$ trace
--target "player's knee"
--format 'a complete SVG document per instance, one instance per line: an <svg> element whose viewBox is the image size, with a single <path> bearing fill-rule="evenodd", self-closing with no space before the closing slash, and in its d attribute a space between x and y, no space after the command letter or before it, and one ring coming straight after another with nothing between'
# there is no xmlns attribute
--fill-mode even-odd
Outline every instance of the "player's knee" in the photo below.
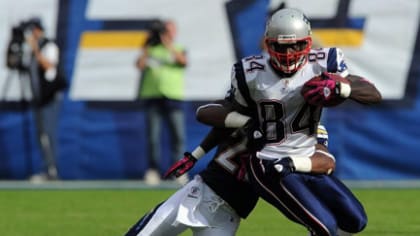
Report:
<svg viewBox="0 0 420 236"><path fill-rule="evenodd" d="M351 233L358 233L360 232L366 227L368 220L366 215L365 212L359 212L359 214L352 216L354 217L349 218L345 221L343 226L340 225L340 228L345 231Z"/></svg>
<svg viewBox="0 0 420 236"><path fill-rule="evenodd" d="M360 217L357 221L353 222L353 229L351 231L347 231L353 233L358 233L360 232L366 227L367 223L367 218L365 215L364 217Z"/></svg>

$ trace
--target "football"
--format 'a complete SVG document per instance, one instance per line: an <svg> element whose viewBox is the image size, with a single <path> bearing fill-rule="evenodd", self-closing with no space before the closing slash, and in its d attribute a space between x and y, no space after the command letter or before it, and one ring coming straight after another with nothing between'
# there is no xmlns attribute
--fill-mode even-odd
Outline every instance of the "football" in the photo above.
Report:
<svg viewBox="0 0 420 236"><path fill-rule="evenodd" d="M307 102L312 105L316 105L326 107L331 107L336 106L344 102L347 99L339 96L340 95L334 95L335 91L331 91L330 87L320 81L332 80L336 82L347 83L345 84L350 84L349 80L337 74L324 72L323 74L314 77L305 83L301 89L301 93L304 97ZM316 96L313 95L316 94Z"/></svg>

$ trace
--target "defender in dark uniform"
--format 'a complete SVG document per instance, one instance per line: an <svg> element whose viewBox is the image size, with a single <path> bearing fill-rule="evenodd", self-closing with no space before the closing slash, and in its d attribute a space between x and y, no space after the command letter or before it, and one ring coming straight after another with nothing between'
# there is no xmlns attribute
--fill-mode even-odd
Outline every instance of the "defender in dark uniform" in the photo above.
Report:
<svg viewBox="0 0 420 236"><path fill-rule="evenodd" d="M244 132L239 132L232 129L221 129L213 128L200 145L192 153L185 153L185 157L172 166L165 176L181 176L191 169L198 159L217 145L222 140L214 157L205 169L198 174L195 178L172 195L169 199L158 205L150 212L141 218L125 235L129 236L135 235L162 236L177 235L190 228L195 236L235 235L241 219L245 219L255 207L259 197L248 182L245 165L249 163L248 156L247 139L243 137ZM334 160L330 155L322 153L314 153L314 173L326 173L336 166ZM320 142L324 143L325 139L320 138Z"/></svg>

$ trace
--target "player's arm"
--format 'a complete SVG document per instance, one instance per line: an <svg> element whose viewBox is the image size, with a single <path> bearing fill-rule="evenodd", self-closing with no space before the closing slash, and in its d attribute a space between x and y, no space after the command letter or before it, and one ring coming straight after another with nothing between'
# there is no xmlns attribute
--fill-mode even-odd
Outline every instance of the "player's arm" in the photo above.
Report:
<svg viewBox="0 0 420 236"><path fill-rule="evenodd" d="M223 140L230 137L236 128L234 127L241 127L245 125L250 118L234 111L223 101L216 101L216 102L202 106L197 111L197 119L214 127L212 129L203 140L198 147L195 148L191 153L187 152L184 153L184 157L171 166L165 174L164 179L173 176L178 177L184 174L192 168L198 160L216 146ZM232 126L229 121L232 113L239 117ZM240 123L242 116L247 119ZM227 126L231 128L226 127L226 117L228 121Z"/></svg>
<svg viewBox="0 0 420 236"><path fill-rule="evenodd" d="M382 98L381 94L373 84L359 76L353 75L349 75L345 77L335 73L323 72L322 74L313 78L305 83L302 88L301 93L304 98L309 104L319 106L336 106L346 99L350 99L362 104L369 105L381 102Z"/></svg>
<svg viewBox="0 0 420 236"><path fill-rule="evenodd" d="M312 156L306 157L287 157L277 160L271 161L267 161L265 165L269 175L270 174L275 178L283 177L293 172L307 173L318 174L325 174L330 175L335 169L335 159L333 155L328 151L328 134L324 126L318 125L317 138L318 143L315 147L315 151Z"/></svg>
<svg viewBox="0 0 420 236"><path fill-rule="evenodd" d="M249 152L255 152L260 150L265 146L266 141L264 133L261 129L259 124L257 120L251 118L251 116L246 114L248 111L238 104L233 104L226 100L224 104L209 104L205 106L200 107L197 111L197 120L205 124L216 127L221 128L228 128L235 129L242 136L247 137L246 145Z"/></svg>
<svg viewBox="0 0 420 236"><path fill-rule="evenodd" d="M318 144L315 151L313 155L306 157L298 156L284 157L280 159L268 160L263 160L263 164L265 168L268 175L272 175L274 179L275 178L283 177L291 173L296 172L302 173L321 174L325 174L330 175L335 169L335 158L328 150L325 146Z"/></svg>
<svg viewBox="0 0 420 236"><path fill-rule="evenodd" d="M196 112L196 119L200 122L207 125L220 128L225 128L223 127L232 128L239 128L244 126L251 118L250 116L241 113L236 110L241 110L238 105L234 106L236 105L232 102L227 100L219 103L213 103L204 105L198 108Z"/></svg>
<svg viewBox="0 0 420 236"><path fill-rule="evenodd" d="M364 104L375 104L381 102L382 98L380 93L373 83L370 82L366 79L356 75L350 74L345 63L344 54L340 48L331 48L329 52L336 56L336 63L329 63L327 66L327 71L339 74L350 82L349 84L338 82L338 92L341 97L351 99L359 103Z"/></svg>
<svg viewBox="0 0 420 236"><path fill-rule="evenodd" d="M317 130L317 143L315 146L315 151L313 155L309 158L311 161L311 165L310 172L316 174L328 174L332 173L335 169L335 157L329 152L328 147L328 141L329 137L326 129L323 125L319 124ZM299 171L298 168L295 170Z"/></svg>
<svg viewBox="0 0 420 236"><path fill-rule="evenodd" d="M226 117L234 110L230 104L227 100L218 100L216 101L199 107L196 112L196 119L200 122L209 125L213 127L211 131L207 135L198 148L202 148L206 153L219 144L223 140L232 134L234 130L228 128L237 128L234 126L226 126L225 123ZM245 122L237 127L242 127L246 122ZM247 121L250 117L244 116Z"/></svg>
<svg viewBox="0 0 420 236"><path fill-rule="evenodd" d="M242 93L247 89L245 76L243 70L243 66L241 62L237 62L232 68L231 81L231 88L227 93L224 100L222 100L217 103L208 104L200 107L197 109L196 116L197 120L202 123L208 125L215 127L240 128L245 126L251 119L253 111L249 107L250 97Z"/></svg>
<svg viewBox="0 0 420 236"><path fill-rule="evenodd" d="M349 75L345 78L350 81L349 87L350 86L348 94L349 94L348 98L360 103L365 104L374 104L378 103L382 101L382 97L381 94L377 88L371 83L365 79L359 76L355 75Z"/></svg>
<svg viewBox="0 0 420 236"><path fill-rule="evenodd" d="M219 144L220 144L221 140L225 140L230 136L233 131L233 129L220 128L212 128L210 131L202 141L199 146L194 149L191 153L194 158L198 160L199 159Z"/></svg>
<svg viewBox="0 0 420 236"><path fill-rule="evenodd" d="M233 129L221 128L212 128L210 132L206 136L200 144L200 145L195 148L192 152L185 152L183 158L171 166L165 174L163 178L167 178L171 176L179 177L187 172L194 166L197 161L212 149L218 145L222 141L229 137L233 131Z"/></svg>
<svg viewBox="0 0 420 236"><path fill-rule="evenodd" d="M330 153L326 147L320 144L317 144L316 147L315 153L309 158L311 161L311 167L310 172L316 174L328 174L332 173L335 169L335 160L334 156Z"/></svg>
<svg viewBox="0 0 420 236"><path fill-rule="evenodd" d="M381 94L375 86L367 80L359 76L350 74L344 61L344 56L340 48L329 48L327 53L333 57L324 59L326 60L319 63L325 63L326 69L320 76L316 76L310 80L306 82L302 90L302 94L304 97L310 104L319 106L320 105L331 106L331 104L339 103L345 99L350 99L362 104L375 104L381 102L382 98Z"/></svg>

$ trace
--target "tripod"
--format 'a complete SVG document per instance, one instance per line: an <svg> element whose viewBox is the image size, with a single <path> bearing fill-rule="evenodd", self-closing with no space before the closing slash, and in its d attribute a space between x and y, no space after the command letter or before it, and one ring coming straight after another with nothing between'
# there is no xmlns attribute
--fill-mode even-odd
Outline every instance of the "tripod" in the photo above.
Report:
<svg viewBox="0 0 420 236"><path fill-rule="evenodd" d="M44 163L43 167L46 172L46 179L57 179L57 172L53 149L51 143L51 137L46 130L43 122L45 118L43 112L43 108L36 105L35 100L36 102L35 92L34 79L27 70L21 69L10 69L3 88L2 95L2 101L6 100L7 91L14 76L19 78L20 96L19 108L22 112L23 125L24 149L28 158L27 171L28 173L33 174L32 164L32 158L30 155L30 119L30 114L27 112L32 112L36 129L36 134L37 140L42 156ZM31 100L30 94L32 94L32 98Z"/></svg>
<svg viewBox="0 0 420 236"><path fill-rule="evenodd" d="M3 85L2 90L0 101L3 103L9 102L7 100L7 95L10 90L13 80L17 81L19 89L20 94L19 100L15 106L12 105L12 109L15 109L21 112L21 127L22 127L21 131L22 139L23 143L22 148L25 160L25 166L26 170L25 171L27 175L31 175L33 172L33 161L31 149L31 143L30 136L31 138L30 123L30 115L28 112L29 105L25 97L25 88L23 80L24 74L25 73L23 70L19 70L14 68L10 68L6 77L6 79Z"/></svg>

